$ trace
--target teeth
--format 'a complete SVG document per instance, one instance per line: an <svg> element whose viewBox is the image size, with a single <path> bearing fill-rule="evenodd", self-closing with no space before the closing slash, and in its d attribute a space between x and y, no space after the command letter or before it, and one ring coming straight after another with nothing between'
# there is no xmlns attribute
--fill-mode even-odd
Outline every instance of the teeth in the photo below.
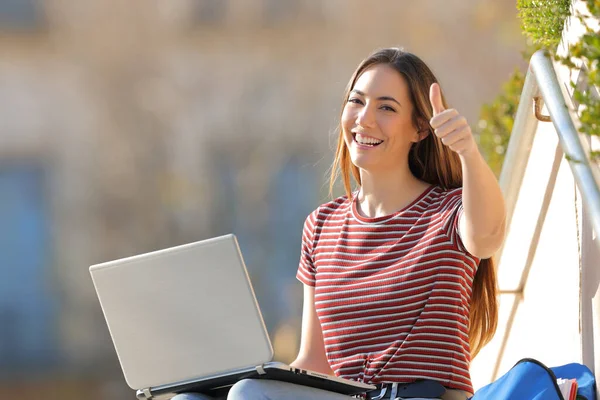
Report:
<svg viewBox="0 0 600 400"><path fill-rule="evenodd" d="M362 144L375 145L382 143L382 141L368 137L366 137L358 133L357 133L355 137L355 139L358 143Z"/></svg>

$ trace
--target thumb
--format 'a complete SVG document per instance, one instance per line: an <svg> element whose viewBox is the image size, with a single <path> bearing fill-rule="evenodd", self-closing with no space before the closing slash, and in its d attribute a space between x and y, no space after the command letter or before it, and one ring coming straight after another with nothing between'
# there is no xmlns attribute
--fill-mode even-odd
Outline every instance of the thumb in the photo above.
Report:
<svg viewBox="0 0 600 400"><path fill-rule="evenodd" d="M430 88L430 100L433 110L434 116L444 111L445 109L444 104L443 106L441 91L440 87L438 83L433 83Z"/></svg>

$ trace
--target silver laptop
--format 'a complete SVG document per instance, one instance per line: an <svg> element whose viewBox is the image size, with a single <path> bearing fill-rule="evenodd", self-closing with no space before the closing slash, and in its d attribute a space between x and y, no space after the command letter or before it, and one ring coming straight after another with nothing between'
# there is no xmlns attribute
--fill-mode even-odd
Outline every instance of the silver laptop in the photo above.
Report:
<svg viewBox="0 0 600 400"><path fill-rule="evenodd" d="M276 379L352 395L375 389L375 386L308 371L296 369L282 363L272 361L273 350L235 235L227 235L194 243L91 266L90 272L127 384L136 391L138 399L167 398L181 392L201 392L218 396L238 380L244 378Z"/></svg>

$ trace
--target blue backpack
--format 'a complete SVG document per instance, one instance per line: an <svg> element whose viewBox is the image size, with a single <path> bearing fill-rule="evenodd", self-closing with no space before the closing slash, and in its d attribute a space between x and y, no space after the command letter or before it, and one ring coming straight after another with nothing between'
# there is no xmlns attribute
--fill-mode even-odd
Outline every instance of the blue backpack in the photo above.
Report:
<svg viewBox="0 0 600 400"><path fill-rule="evenodd" d="M569 364L559 367L549 368L537 360L526 358L521 360L505 374L497 380L478 390L470 400L478 400L565 400L560 392L557 382L557 378L576 379L578 383L577 400L596 400L595 378L591 371L584 365L576 363Z"/></svg>

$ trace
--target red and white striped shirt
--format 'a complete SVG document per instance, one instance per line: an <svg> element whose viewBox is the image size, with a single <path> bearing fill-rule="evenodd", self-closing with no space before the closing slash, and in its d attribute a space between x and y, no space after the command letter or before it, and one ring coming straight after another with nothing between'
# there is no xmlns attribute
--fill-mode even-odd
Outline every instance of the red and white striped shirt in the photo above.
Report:
<svg viewBox="0 0 600 400"><path fill-rule="evenodd" d="M358 214L355 201L344 196L323 205L309 215L304 225L301 257L297 278L306 285L315 286L315 307L321 324L328 362L337 376L369 383L396 382L410 382L423 378L436 380L449 388L473 392L469 371L470 355L468 335L471 287L479 260L467 252L458 236L458 222L462 207L462 189L446 190L432 185L411 204L400 211L386 217L368 218Z"/></svg>

